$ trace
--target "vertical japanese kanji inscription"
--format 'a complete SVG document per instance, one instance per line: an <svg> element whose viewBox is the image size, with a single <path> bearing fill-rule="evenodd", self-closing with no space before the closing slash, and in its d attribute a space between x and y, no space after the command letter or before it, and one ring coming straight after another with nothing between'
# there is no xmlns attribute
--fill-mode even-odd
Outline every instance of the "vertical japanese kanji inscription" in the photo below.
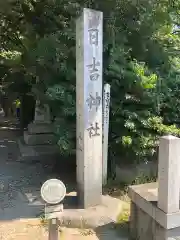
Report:
<svg viewBox="0 0 180 240"><path fill-rule="evenodd" d="M93 9L84 9L82 14L76 24L76 104L77 126L76 144L77 154L77 173L78 195L81 205L85 208L97 205L101 203L102 193L102 34L102 23L103 17L102 12L91 10Z"/></svg>
<svg viewBox="0 0 180 240"><path fill-rule="evenodd" d="M108 144L109 126L109 119L110 101L110 86L109 84L105 84L104 86L103 99L103 160L102 167L103 165L102 171L103 183L104 185L107 184L107 176L108 158Z"/></svg>

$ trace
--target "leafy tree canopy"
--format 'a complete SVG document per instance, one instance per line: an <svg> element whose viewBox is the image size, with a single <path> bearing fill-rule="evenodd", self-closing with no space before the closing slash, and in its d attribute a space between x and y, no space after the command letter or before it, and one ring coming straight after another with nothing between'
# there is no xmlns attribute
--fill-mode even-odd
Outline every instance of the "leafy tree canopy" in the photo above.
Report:
<svg viewBox="0 0 180 240"><path fill-rule="evenodd" d="M110 142L109 141L110 158L118 162L131 162L151 159L155 156L158 136L167 133L179 135L179 121L180 113L179 109L180 81L180 60L179 56L180 46L179 27L180 1L156 0L120 0L95 0L84 1L46 0L9 0L0 3L0 35L1 39L0 46L0 73L1 79L11 91L18 91L19 87L26 93L31 90L34 95L39 95L42 101L47 101L52 108L54 115L58 117L56 133L59 137L59 144L62 154L73 154L75 147L75 68L75 20L83 7L88 7L103 11L104 19L104 47L103 51L104 61L104 81L111 84Z"/></svg>

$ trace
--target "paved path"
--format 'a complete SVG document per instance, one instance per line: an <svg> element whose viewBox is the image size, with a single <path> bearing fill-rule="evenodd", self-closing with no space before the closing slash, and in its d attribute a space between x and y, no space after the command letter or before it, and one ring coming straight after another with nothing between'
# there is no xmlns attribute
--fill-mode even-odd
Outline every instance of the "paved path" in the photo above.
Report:
<svg viewBox="0 0 180 240"><path fill-rule="evenodd" d="M1 125L0 128L0 220L12 220L22 218L30 218L35 217L42 212L44 206L40 197L40 188L43 182L50 177L56 177L52 174L52 170L48 167L44 167L41 163L30 164L17 162L19 153L16 141L19 135L19 131L5 129L5 127ZM13 128L11 125L11 129Z"/></svg>
<svg viewBox="0 0 180 240"><path fill-rule="evenodd" d="M37 217L44 211L44 205L42 202L40 195L40 187L44 181L50 178L57 177L50 166L44 166L44 164L36 163L30 164L18 162L19 151L16 143L17 139L20 135L18 130L15 130L18 124L0 119L0 240L30 240L34 239L41 240L47 240L47 231L40 223ZM63 240L98 240L128 240L125 238L121 238L117 232L107 226L101 229L96 229L92 236L83 236L82 231L78 230L65 230L63 234Z"/></svg>

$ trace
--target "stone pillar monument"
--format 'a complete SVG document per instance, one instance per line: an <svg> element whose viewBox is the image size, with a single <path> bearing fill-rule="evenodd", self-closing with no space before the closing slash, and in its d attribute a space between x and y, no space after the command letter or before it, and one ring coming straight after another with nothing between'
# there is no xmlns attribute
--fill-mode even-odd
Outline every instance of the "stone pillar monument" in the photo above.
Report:
<svg viewBox="0 0 180 240"><path fill-rule="evenodd" d="M129 186L129 196L131 200L130 222L129 227L130 239L149 240L176 240L180 239L180 207L179 203L180 199L179 197L180 185L180 139L174 136L168 135L160 138L159 150L158 167L158 182L153 182L144 184Z"/></svg>
<svg viewBox="0 0 180 240"><path fill-rule="evenodd" d="M78 195L81 206L85 208L97 205L101 203L102 193L102 34L103 36L102 27L103 16L102 12L96 11L89 9L84 9L82 14L77 21L76 28L76 95L77 137L77 173Z"/></svg>
<svg viewBox="0 0 180 240"><path fill-rule="evenodd" d="M170 135L162 137L161 137L159 149L158 173L158 205L159 209L163 210L164 213L170 214L174 212L178 212L180 208L179 202L179 198L180 194L179 195L180 187L180 138L175 137Z"/></svg>
<svg viewBox="0 0 180 240"><path fill-rule="evenodd" d="M21 156L22 157L32 157L32 160L37 158L41 157L45 158L47 156L51 156L58 153L58 148L56 145L56 140L55 136L53 132L53 125L51 121L51 118L49 106L46 104L41 104L39 100L36 100L35 112L34 121L28 125L28 127L27 131L24 131L24 138L19 140L19 145Z"/></svg>
<svg viewBox="0 0 180 240"><path fill-rule="evenodd" d="M40 123L47 124L51 124L51 116L49 106L46 104L41 105L40 101L38 100L36 100L35 112L34 121L35 124L38 123L36 124Z"/></svg>

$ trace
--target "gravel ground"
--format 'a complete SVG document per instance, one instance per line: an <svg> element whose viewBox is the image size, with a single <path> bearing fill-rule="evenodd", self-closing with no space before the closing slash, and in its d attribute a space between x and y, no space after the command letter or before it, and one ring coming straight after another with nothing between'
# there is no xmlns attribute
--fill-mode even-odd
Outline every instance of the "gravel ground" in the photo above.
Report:
<svg viewBox="0 0 180 240"><path fill-rule="evenodd" d="M57 177L52 173L52 169L46 168L40 164L24 164L17 161L19 152L17 146L16 141L19 136L19 132L14 130L7 130L5 126L5 122L0 118L0 240L30 240L34 239L39 240L47 240L48 236L47 229L42 225L37 217L44 209L44 205L40 197L40 188L43 182L51 177ZM95 232L91 230L73 229L63 228L59 238L65 240L116 240L127 240L127 238L119 237L121 235L117 235L117 231L110 227L106 227L101 229L97 229ZM8 125L12 125L8 122L7 120Z"/></svg>
<svg viewBox="0 0 180 240"><path fill-rule="evenodd" d="M32 221L29 219L25 221L16 220L16 221L1 222L0 225L0 239L3 240L46 240L48 239L48 235L44 227L36 222Z"/></svg>
<svg viewBox="0 0 180 240"><path fill-rule="evenodd" d="M0 223L0 240L35 240L33 239L40 240L48 240L48 233L46 229L36 220L28 219L22 221L18 220L9 222L4 222ZM59 240L127 240L127 238L118 236L116 232L112 229L108 229L105 231L96 233L95 231L88 229L78 229L66 228L62 228L60 232L59 233Z"/></svg>

